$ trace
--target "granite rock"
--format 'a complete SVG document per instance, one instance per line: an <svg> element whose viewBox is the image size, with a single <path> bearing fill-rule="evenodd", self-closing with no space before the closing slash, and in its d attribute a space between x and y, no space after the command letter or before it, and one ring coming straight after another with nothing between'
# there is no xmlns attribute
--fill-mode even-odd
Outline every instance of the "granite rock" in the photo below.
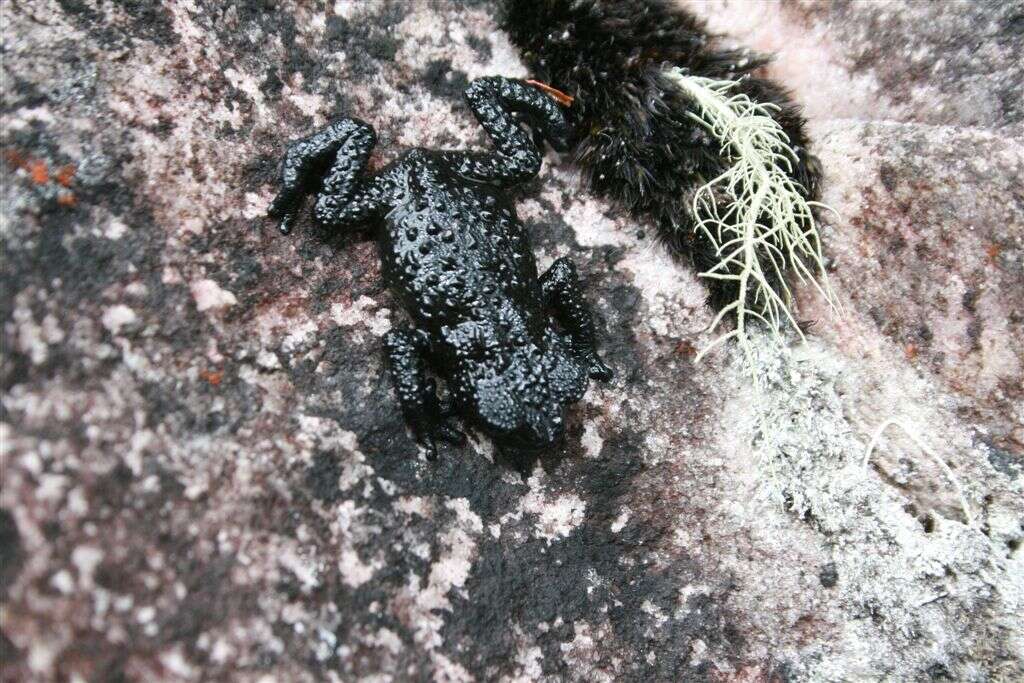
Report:
<svg viewBox="0 0 1024 683"><path fill-rule="evenodd" d="M1020 11L1010 4L700 2L693 6L718 33L778 57L768 70L804 103L825 173L824 249L844 314L833 317L809 288L798 290L800 317L816 322L806 344L754 337L763 384L754 385L738 354L726 347L695 365L711 317L701 279L648 240L653 231L582 191L569 161L552 155L518 202L542 267L567 254L577 261L616 380L590 391L572 413L568 441L525 478L496 463L486 439L426 463L403 424L383 369L380 337L404 315L381 282L375 248L364 234L328 234L305 221L285 239L265 217L283 144L344 113L371 120L380 135L376 164L411 146L484 146L485 139L460 99L468 80L485 75L527 76L487 2L336 2L325 11L308 3L27 0L5 8L2 122L2 400L0 404L0 679L5 680L895 680L1008 680L1024 676L1024 407L1024 220ZM889 420L897 421L869 453L870 437Z"/></svg>

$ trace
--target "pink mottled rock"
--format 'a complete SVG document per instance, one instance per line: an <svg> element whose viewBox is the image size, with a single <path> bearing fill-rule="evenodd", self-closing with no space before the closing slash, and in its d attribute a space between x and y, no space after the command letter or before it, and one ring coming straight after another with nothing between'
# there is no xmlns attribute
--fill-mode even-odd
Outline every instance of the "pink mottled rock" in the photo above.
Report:
<svg viewBox="0 0 1024 683"><path fill-rule="evenodd" d="M787 680L1013 680L1023 677L1024 413L1024 197L1021 193L1021 18L1012 3L700 2L690 6L730 41L778 54L768 71L803 102L825 173L824 249L844 315L833 318L808 288L798 288L799 317L815 321L807 344L753 337L761 387L728 347L694 365L712 316L700 278L636 234L652 233L581 190L569 161L552 156L518 202L542 267L567 254L577 262L616 381L591 391L572 413L567 444L524 479L497 464L486 440L426 463L405 428L384 373L379 340L404 314L381 282L375 247L359 234L326 234L305 219L288 239L263 220L284 143L341 114L359 115L380 133L375 167L409 146L482 147L485 139L460 99L467 81L482 75L528 76L487 2L163 3L27 2L5 7L0 260L3 353L0 357L0 676L1 680ZM890 419L894 426L866 453L871 436Z"/></svg>

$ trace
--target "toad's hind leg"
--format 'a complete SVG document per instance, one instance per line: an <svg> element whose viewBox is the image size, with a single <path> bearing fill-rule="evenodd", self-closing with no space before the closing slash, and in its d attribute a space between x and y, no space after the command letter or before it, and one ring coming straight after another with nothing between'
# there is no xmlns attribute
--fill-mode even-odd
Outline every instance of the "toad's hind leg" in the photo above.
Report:
<svg viewBox="0 0 1024 683"><path fill-rule="evenodd" d="M568 333L577 352L586 359L588 373L591 378L606 381L612 379L613 373L604 363L597 354L593 318L590 308L583 296L575 265L570 259L564 257L555 261L548 270L540 278L540 284L545 301L554 311L558 320Z"/></svg>
<svg viewBox="0 0 1024 683"><path fill-rule="evenodd" d="M346 118L335 122L314 134L288 145L281 172L281 188L267 213L280 220L280 229L285 234L289 233L304 196L320 190L314 214L318 222L328 226L344 226L364 221L380 208L381 198L373 180L361 177L376 141L376 136L371 126L357 119Z"/></svg>
<svg viewBox="0 0 1024 683"><path fill-rule="evenodd" d="M428 459L437 458L436 440L443 440L456 445L464 445L466 440L465 434L459 430L445 410L439 405L435 380L426 376L425 355L428 343L424 335L416 330L405 329L390 331L385 337L385 347L395 390L404 414L418 441L427 448Z"/></svg>

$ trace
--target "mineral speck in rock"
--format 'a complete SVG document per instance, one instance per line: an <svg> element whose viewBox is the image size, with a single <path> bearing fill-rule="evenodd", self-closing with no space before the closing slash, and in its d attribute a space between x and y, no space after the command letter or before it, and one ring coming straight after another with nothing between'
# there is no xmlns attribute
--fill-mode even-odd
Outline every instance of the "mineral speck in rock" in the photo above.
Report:
<svg viewBox="0 0 1024 683"><path fill-rule="evenodd" d="M15 520L8 510L0 509L0 596L5 596L9 585L15 580L23 560L23 552L21 540Z"/></svg>
<svg viewBox="0 0 1024 683"><path fill-rule="evenodd" d="M819 580L822 586L826 588L831 588L836 586L839 578L837 569L835 563L828 563L821 568L819 572Z"/></svg>

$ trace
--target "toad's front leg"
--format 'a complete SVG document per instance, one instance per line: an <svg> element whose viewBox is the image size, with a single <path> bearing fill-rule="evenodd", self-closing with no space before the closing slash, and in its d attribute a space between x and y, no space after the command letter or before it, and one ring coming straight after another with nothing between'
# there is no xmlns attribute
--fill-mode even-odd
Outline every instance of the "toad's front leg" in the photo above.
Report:
<svg viewBox="0 0 1024 683"><path fill-rule="evenodd" d="M427 457L432 460L437 458L436 441L441 440L460 446L465 444L467 436L458 428L454 418L439 406L435 380L426 376L425 354L429 345L425 334L418 330L405 329L390 331L385 337L385 347L394 386L404 414L417 439L427 450Z"/></svg>
<svg viewBox="0 0 1024 683"><path fill-rule="evenodd" d="M268 211L269 215L279 219L281 233L288 234L303 199L308 194L318 192L314 215L320 224L331 227L343 227L364 222L380 211L385 203L383 184L364 175L369 156L376 142L376 136L371 126L357 119L345 118L337 121L310 136L289 144L282 164L281 177L281 188Z"/></svg>

